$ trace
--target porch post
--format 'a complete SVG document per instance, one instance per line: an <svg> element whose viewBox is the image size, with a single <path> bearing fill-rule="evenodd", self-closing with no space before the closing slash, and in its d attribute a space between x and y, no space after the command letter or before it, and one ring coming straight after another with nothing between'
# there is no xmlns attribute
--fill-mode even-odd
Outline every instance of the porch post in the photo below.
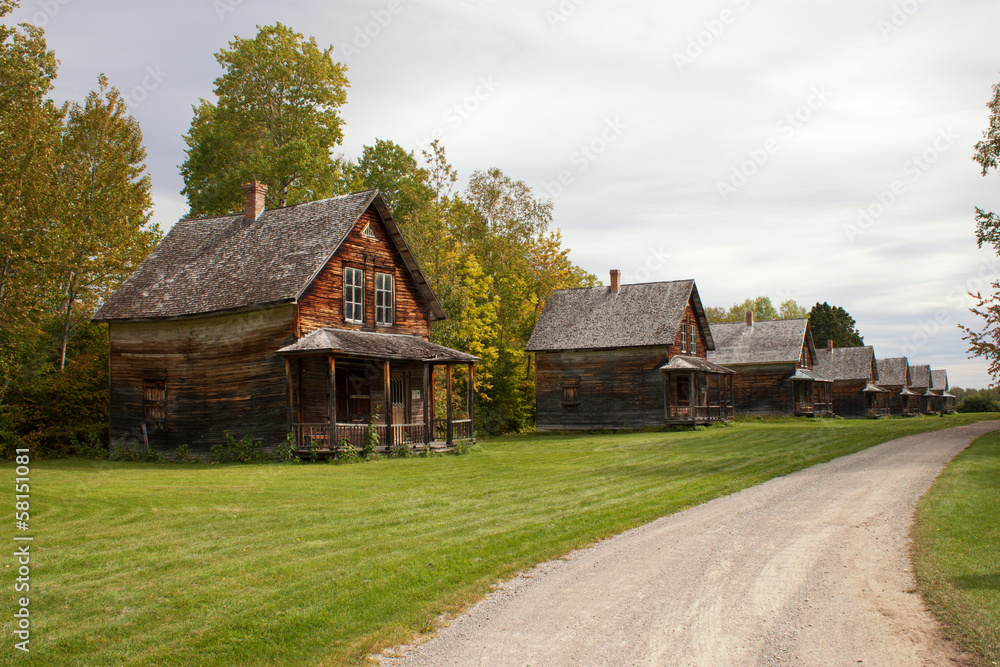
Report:
<svg viewBox="0 0 1000 667"><path fill-rule="evenodd" d="M697 387L695 383L695 376L694 372L689 372L689 405L691 409L691 419L692 423L697 422Z"/></svg>
<svg viewBox="0 0 1000 667"><path fill-rule="evenodd" d="M286 356L284 360L288 395L287 399L288 419L289 432L295 433L293 425L295 421L293 414L293 409L294 405L293 398L293 385L292 370L291 366L292 362L290 358Z"/></svg>
<svg viewBox="0 0 1000 667"><path fill-rule="evenodd" d="M446 367L446 379L447 409L446 442L449 446L453 444L453 365L449 363Z"/></svg>
<svg viewBox="0 0 1000 667"><path fill-rule="evenodd" d="M468 368L467 406L468 417L470 421L470 432L469 430L470 439L474 437L474 367L473 363L469 363Z"/></svg>
<svg viewBox="0 0 1000 667"><path fill-rule="evenodd" d="M330 354L330 378L329 403L326 407L326 416L330 418L330 434L325 445L331 449L336 449L337 429L337 363Z"/></svg>
<svg viewBox="0 0 1000 667"><path fill-rule="evenodd" d="M386 417L385 418L386 432L385 445L388 450L391 450L393 446L392 411L391 380L390 382L390 366L387 358L383 363L383 373L384 377L383 381L384 389Z"/></svg>
<svg viewBox="0 0 1000 667"><path fill-rule="evenodd" d="M431 380L430 382L432 364L425 362L423 368L423 402L424 444L429 450L429 444L432 439L432 419L430 411L430 407L432 403L430 399L431 391Z"/></svg>

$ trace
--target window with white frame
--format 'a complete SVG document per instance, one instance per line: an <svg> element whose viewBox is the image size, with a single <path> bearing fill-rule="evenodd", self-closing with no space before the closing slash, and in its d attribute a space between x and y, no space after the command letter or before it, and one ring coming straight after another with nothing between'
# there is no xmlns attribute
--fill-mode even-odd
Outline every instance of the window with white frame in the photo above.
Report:
<svg viewBox="0 0 1000 667"><path fill-rule="evenodd" d="M687 353L687 332L686 328L682 323L681 330L681 353Z"/></svg>
<svg viewBox="0 0 1000 667"><path fill-rule="evenodd" d="M347 267L344 271L344 284L345 318L346 322L359 323L363 323L363 271L359 269Z"/></svg>
<svg viewBox="0 0 1000 667"><path fill-rule="evenodd" d="M697 354L697 345L696 328L695 324L690 324L689 329L689 349L691 354Z"/></svg>
<svg viewBox="0 0 1000 667"><path fill-rule="evenodd" d="M375 304L375 310L376 324L383 325L389 325L393 324L393 278L392 274L384 273L376 273Z"/></svg>

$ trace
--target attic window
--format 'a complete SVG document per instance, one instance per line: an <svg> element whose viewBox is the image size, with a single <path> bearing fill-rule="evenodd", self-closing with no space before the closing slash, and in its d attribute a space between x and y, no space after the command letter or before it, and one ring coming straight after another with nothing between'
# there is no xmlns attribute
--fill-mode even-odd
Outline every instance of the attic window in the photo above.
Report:
<svg viewBox="0 0 1000 667"><path fill-rule="evenodd" d="M697 352L696 324L689 324L689 346L691 354L696 354Z"/></svg>
<svg viewBox="0 0 1000 667"><path fill-rule="evenodd" d="M373 240L377 240L377 236L375 232L372 228L370 223L366 224L361 233L362 236L368 239Z"/></svg>

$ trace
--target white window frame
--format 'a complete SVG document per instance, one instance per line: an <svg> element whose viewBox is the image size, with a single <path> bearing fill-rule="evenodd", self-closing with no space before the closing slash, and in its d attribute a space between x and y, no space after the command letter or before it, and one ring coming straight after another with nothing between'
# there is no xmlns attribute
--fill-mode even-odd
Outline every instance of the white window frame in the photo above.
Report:
<svg viewBox="0 0 1000 667"><path fill-rule="evenodd" d="M394 275L390 273L376 272L375 295L375 320L377 325L386 326L392 326L394 322ZM385 286L386 279L388 282L388 289Z"/></svg>
<svg viewBox="0 0 1000 667"><path fill-rule="evenodd" d="M697 347L696 324L689 324L689 348L691 354L697 354Z"/></svg>
<svg viewBox="0 0 1000 667"><path fill-rule="evenodd" d="M681 332L681 353L687 353L687 334L686 327L682 323Z"/></svg>
<svg viewBox="0 0 1000 667"><path fill-rule="evenodd" d="M346 322L363 324L364 312L364 270L352 267L344 267L344 317Z"/></svg>

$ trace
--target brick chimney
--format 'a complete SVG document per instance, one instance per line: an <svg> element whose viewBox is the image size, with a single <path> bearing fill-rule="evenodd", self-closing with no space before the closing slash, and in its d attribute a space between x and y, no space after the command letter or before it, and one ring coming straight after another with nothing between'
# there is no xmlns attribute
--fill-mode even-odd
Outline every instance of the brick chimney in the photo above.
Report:
<svg viewBox="0 0 1000 667"><path fill-rule="evenodd" d="M748 310L747 312L746 310L746 326L751 327L754 325L754 319L753 312Z"/></svg>
<svg viewBox="0 0 1000 667"><path fill-rule="evenodd" d="M832 351L834 347L834 343L832 339L828 339L828 350Z"/></svg>
<svg viewBox="0 0 1000 667"><path fill-rule="evenodd" d="M243 185L246 205L245 214L247 220L256 220L265 209L265 197L268 186L255 180Z"/></svg>
<svg viewBox="0 0 1000 667"><path fill-rule="evenodd" d="M610 270L610 291L613 293L618 293L620 286L620 270L616 269Z"/></svg>

